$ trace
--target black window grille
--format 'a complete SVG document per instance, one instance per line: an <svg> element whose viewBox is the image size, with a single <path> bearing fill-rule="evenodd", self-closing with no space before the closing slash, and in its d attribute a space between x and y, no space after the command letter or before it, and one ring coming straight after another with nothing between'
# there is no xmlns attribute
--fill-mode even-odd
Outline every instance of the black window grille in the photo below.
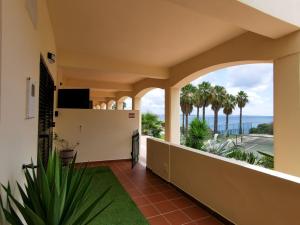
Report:
<svg viewBox="0 0 300 225"><path fill-rule="evenodd" d="M39 111L38 134L38 154L41 159L45 166L48 161L49 154L52 150L53 136L53 116L54 94L54 82L47 68L41 58L40 69L39 95Z"/></svg>
<svg viewBox="0 0 300 225"><path fill-rule="evenodd" d="M131 154L132 158L132 168L138 163L139 159L139 134L138 130L137 130L133 132L132 139L132 150Z"/></svg>

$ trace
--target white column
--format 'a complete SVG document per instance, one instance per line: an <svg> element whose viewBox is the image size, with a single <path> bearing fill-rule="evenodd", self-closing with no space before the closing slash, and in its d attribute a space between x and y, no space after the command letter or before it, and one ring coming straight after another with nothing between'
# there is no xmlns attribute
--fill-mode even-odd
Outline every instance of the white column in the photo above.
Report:
<svg viewBox="0 0 300 225"><path fill-rule="evenodd" d="M117 103L117 110L123 110L123 101L117 101L116 105Z"/></svg>
<svg viewBox="0 0 300 225"><path fill-rule="evenodd" d="M139 133L142 134L141 132L142 132L141 117L140 108L141 98L137 97L132 97L132 110L136 110L138 111L138 115L137 115L139 119Z"/></svg>
<svg viewBox="0 0 300 225"><path fill-rule="evenodd" d="M140 110L140 104L141 98L137 97L133 97L132 100L132 109L135 110Z"/></svg>
<svg viewBox="0 0 300 225"><path fill-rule="evenodd" d="M104 102L103 101L100 105L100 109L102 110L106 110L107 106L108 105Z"/></svg>
<svg viewBox="0 0 300 225"><path fill-rule="evenodd" d="M110 100L110 101L107 102L107 110L112 110L113 108L112 107L114 103L114 102Z"/></svg>
<svg viewBox="0 0 300 225"><path fill-rule="evenodd" d="M299 53L283 57L274 61L274 142L275 164L275 170L281 171L287 173L298 176L300 176L300 86L300 54Z"/></svg>
<svg viewBox="0 0 300 225"><path fill-rule="evenodd" d="M180 144L180 88L166 88L165 91L165 140L176 144Z"/></svg>

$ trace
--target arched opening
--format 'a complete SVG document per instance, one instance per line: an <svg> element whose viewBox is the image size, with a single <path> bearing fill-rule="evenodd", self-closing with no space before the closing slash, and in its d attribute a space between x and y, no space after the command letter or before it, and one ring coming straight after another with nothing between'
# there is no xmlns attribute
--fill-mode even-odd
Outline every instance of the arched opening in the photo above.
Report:
<svg viewBox="0 0 300 225"><path fill-rule="evenodd" d="M143 97L152 90L156 89L160 89L159 88L153 87L150 87L143 89L138 92L135 96L135 97L142 98Z"/></svg>
<svg viewBox="0 0 300 225"><path fill-rule="evenodd" d="M181 90L181 144L194 148L227 157L249 162L249 163L261 165L272 169L274 160L273 147L273 64L269 63L235 65L210 72L204 75L202 70L199 76L191 82L191 78L195 78L195 74L180 82L180 85L185 85Z"/></svg>
<svg viewBox="0 0 300 225"><path fill-rule="evenodd" d="M107 104L104 102L103 101L100 105L100 109L102 110L106 110L107 108Z"/></svg>
<svg viewBox="0 0 300 225"><path fill-rule="evenodd" d="M93 107L93 109L100 110L101 108L100 104L95 104Z"/></svg>
<svg viewBox="0 0 300 225"><path fill-rule="evenodd" d="M116 110L117 105L115 100L110 100L107 104L107 109L110 110Z"/></svg>
<svg viewBox="0 0 300 225"><path fill-rule="evenodd" d="M132 98L128 96L124 96L117 101L118 103L118 110L132 110L132 104L133 106Z"/></svg>
<svg viewBox="0 0 300 225"><path fill-rule="evenodd" d="M248 65L257 64L255 65L264 64L269 64L273 62L269 60L242 60L240 61L236 61L230 62L232 61L227 62L214 64L210 65L202 65L198 68L185 75L184 73L180 76L174 76L174 78L171 82L172 86L176 87L181 88L197 79L202 76L204 76L212 72L218 71L224 69L241 65Z"/></svg>
<svg viewBox="0 0 300 225"><path fill-rule="evenodd" d="M157 88L155 88L150 90L146 93L144 95L141 99L141 111L144 112L148 112L153 113L160 116L161 119L164 120L164 116L165 92L163 89Z"/></svg>
<svg viewBox="0 0 300 225"><path fill-rule="evenodd" d="M140 159L142 163L146 163L146 140L148 136L152 136L158 138L164 139L165 132L165 128L164 123L165 119L164 115L165 111L165 93L164 89L156 88L149 88L148 90L143 90L142 94L140 93L141 100L141 104L140 109L142 115L141 118L141 134Z"/></svg>

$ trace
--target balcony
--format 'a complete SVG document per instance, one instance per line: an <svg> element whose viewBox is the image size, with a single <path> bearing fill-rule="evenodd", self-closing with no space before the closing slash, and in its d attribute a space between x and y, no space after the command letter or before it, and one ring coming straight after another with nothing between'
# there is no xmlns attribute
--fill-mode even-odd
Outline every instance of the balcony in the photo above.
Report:
<svg viewBox="0 0 300 225"><path fill-rule="evenodd" d="M292 0L270 2L266 0L256 1L208 0L199 1L187 0L128 0L102 1L22 0L0 0L1 19L0 60L0 183L5 184L9 181L24 184L22 165L30 163L36 164L39 155L46 163L53 148L54 132L75 145L79 141L77 163L87 163L91 166L109 165L132 199L136 203L135 210L151 224L216 224L261 225L298 225L300 170L299 158L300 96L300 29L299 2ZM230 66L252 63L274 63L274 171L253 166L236 161L197 151L180 145L180 89L193 80L209 72ZM131 157L131 136L133 131L141 129L141 98L153 88L160 88L165 92L164 101L165 129L164 140L148 138L139 164L132 170L128 161ZM76 107L66 108L59 107L59 93L62 89L85 90L85 97L72 95L72 102L76 104L84 98L84 104ZM124 110L126 97L133 101L129 110ZM18 191L16 185L12 185L13 195Z"/></svg>

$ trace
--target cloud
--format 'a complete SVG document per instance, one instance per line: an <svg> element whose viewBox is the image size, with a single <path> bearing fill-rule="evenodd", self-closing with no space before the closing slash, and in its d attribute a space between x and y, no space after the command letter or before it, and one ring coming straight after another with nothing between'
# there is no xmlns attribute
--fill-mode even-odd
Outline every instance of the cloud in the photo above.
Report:
<svg viewBox="0 0 300 225"><path fill-rule="evenodd" d="M273 68L272 64L251 64L253 65L249 65L245 66L246 65L231 67L225 69L224 73L230 76L230 80L228 81L228 85L229 87L250 88L260 89L262 90L266 89L271 82L272 82Z"/></svg>
<svg viewBox="0 0 300 225"><path fill-rule="evenodd" d="M141 108L142 112L153 112L153 113L161 115L164 114L164 101L165 103L164 94L164 90L158 88L150 91L142 97L141 102Z"/></svg>
<svg viewBox="0 0 300 225"><path fill-rule="evenodd" d="M124 102L126 103L126 105L125 110L129 110L132 109L132 98L128 97L129 98L126 98Z"/></svg>
<svg viewBox="0 0 300 225"><path fill-rule="evenodd" d="M225 87L229 93L236 95L241 90L245 91L249 97L249 102L244 109L244 115L273 115L273 64L249 64L247 65L233 66L209 73L193 81L192 84L197 85L205 80L215 85L220 85ZM142 111L145 112L149 111L158 114L164 114L164 91L160 89L154 89L145 95L142 99ZM213 115L213 113L208 106L207 115ZM237 108L233 114L239 114L239 110ZM196 110L192 113L195 114Z"/></svg>

